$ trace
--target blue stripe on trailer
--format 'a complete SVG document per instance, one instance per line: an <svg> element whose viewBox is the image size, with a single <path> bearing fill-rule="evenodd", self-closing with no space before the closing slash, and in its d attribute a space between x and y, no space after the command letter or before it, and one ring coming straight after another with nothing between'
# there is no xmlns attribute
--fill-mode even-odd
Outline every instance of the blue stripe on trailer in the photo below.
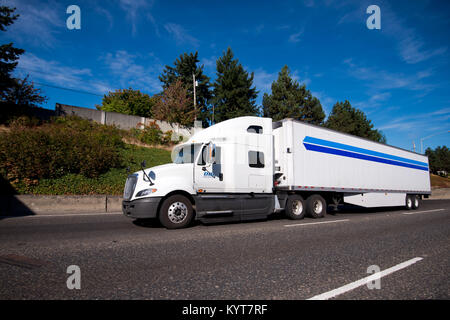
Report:
<svg viewBox="0 0 450 320"><path fill-rule="evenodd" d="M365 160L382 163L399 166L428 171L428 168L411 164L376 157L352 152L325 147L316 145L309 144L304 142L303 144L307 150L325 153L343 156L353 158Z"/></svg>
<svg viewBox="0 0 450 320"><path fill-rule="evenodd" d="M339 143L331 141L321 139L308 136L306 136L303 141L305 143L310 143L322 146L328 147L345 150L347 151L354 152L377 157L382 158L390 159L391 160L403 162L416 165L421 166L428 168L428 164L423 162L396 156L388 154L370 150Z"/></svg>

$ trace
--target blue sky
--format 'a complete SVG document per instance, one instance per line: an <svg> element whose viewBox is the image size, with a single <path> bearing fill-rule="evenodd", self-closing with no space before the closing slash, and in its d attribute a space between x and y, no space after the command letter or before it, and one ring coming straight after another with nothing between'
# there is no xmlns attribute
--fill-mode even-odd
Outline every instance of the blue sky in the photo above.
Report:
<svg viewBox="0 0 450 320"><path fill-rule="evenodd" d="M431 135L438 134L424 141L424 147L450 144L450 107L450 1L345 1L318 0L294 1L164 1L136 0L86 1L0 0L2 5L15 6L22 17L4 33L0 33L1 43L12 41L26 52L21 59L15 75L22 76L29 74L49 99L45 107L53 109L56 102L93 108L101 102L101 96L110 90L131 87L150 94L159 93L161 86L158 77L166 64L171 64L183 52L198 52L206 74L215 80L215 61L229 45L244 67L255 74L254 84L259 92L257 103L261 104L263 93L270 92L270 87L283 65L288 65L295 79L305 84L321 102L327 115L335 102L347 99L356 107L364 111L376 126L385 133L389 144L411 150L415 140L416 151L420 151L420 139ZM66 26L66 8L74 3L81 8L81 30L68 30ZM373 3L381 8L381 30L368 30L366 8ZM67 88L92 94L56 89L42 84Z"/></svg>

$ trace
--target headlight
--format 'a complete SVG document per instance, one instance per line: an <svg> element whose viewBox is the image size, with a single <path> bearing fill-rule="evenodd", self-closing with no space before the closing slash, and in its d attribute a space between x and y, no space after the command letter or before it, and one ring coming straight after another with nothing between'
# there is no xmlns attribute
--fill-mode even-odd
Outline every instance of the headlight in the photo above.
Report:
<svg viewBox="0 0 450 320"><path fill-rule="evenodd" d="M146 189L139 191L136 195L136 197L140 197L148 195L157 191L157 189L153 189L155 188L151 189Z"/></svg>

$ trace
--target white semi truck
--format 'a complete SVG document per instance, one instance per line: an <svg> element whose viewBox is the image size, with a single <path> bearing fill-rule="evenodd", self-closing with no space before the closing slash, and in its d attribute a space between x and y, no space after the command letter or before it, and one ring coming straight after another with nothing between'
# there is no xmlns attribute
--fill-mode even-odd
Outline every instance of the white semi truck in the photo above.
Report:
<svg viewBox="0 0 450 320"><path fill-rule="evenodd" d="M124 190L123 207L124 215L135 219L156 218L167 228L180 228L188 226L193 219L209 222L236 221L265 218L274 212L283 211L290 219L302 219L306 214L314 218L323 217L329 207L345 203L366 207L401 206L411 209L419 208L421 197L431 194L427 156L291 119L274 122L270 118L252 117L240 117L216 124L195 134L186 142L176 146L172 152L173 163L144 169L128 176Z"/></svg>

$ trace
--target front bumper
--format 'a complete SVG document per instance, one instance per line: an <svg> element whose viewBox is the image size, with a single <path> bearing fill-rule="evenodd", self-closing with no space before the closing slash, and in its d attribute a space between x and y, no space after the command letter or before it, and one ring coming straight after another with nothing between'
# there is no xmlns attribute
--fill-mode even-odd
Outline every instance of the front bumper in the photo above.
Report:
<svg viewBox="0 0 450 320"><path fill-rule="evenodd" d="M156 218L159 204L162 198L163 197L151 197L147 198L139 199L131 201L122 201L122 211L125 216L136 219L141 218Z"/></svg>

